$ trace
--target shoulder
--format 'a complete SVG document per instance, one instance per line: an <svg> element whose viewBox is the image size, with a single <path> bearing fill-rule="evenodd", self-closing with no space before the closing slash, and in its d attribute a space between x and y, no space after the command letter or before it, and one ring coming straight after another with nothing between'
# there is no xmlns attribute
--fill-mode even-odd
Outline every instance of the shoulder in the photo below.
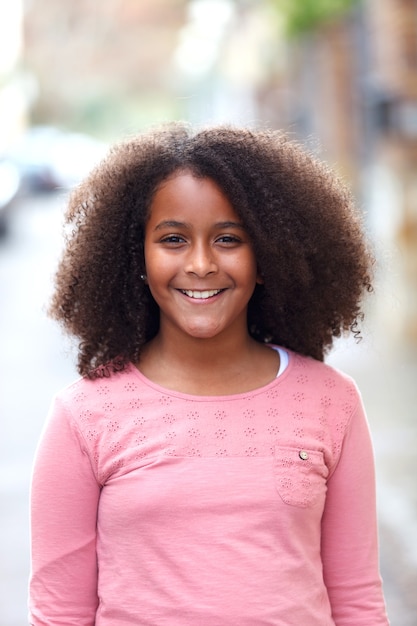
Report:
<svg viewBox="0 0 417 626"><path fill-rule="evenodd" d="M356 384L353 378L344 372L324 362L287 350L289 355L288 382L298 388L305 387L309 389L309 393L320 397L325 404L331 398L333 402L337 401L352 406L357 404L360 399L360 393Z"/></svg>
<svg viewBox="0 0 417 626"><path fill-rule="evenodd" d="M356 384L352 377L336 367L330 365L324 361L320 361L309 356L305 356L287 349L289 356L289 361L297 371L305 371L308 375L312 377L317 381L322 380L326 382L331 380L336 384L352 385L356 387Z"/></svg>
<svg viewBox="0 0 417 626"><path fill-rule="evenodd" d="M137 385L137 381L134 372L134 366L130 364L123 371L112 373L106 376L95 378L82 377L74 381L65 387L56 394L56 400L66 406L93 406L98 403L103 404L107 398L113 402L122 397L126 391L129 391Z"/></svg>

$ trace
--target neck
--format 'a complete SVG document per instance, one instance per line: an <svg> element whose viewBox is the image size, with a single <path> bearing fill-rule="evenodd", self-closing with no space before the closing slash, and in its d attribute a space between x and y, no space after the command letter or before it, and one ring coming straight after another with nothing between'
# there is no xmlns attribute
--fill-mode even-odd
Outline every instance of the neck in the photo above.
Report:
<svg viewBox="0 0 417 626"><path fill-rule="evenodd" d="M208 339L204 339L185 336L177 337L171 334L167 335L159 334L151 343L153 348L161 357L165 361L175 367L188 370L194 373L202 371L212 371L214 364L218 369L223 365L227 366L242 358L250 352L255 342L248 333L243 333L237 337L232 334L223 335Z"/></svg>
<svg viewBox="0 0 417 626"><path fill-rule="evenodd" d="M278 368L276 352L253 340L247 332L244 336L221 336L210 339L201 339L181 336L181 340L173 335L166 336L159 334L145 347L138 367L145 376L164 387L198 395L224 395L243 392L261 386L275 377Z"/></svg>

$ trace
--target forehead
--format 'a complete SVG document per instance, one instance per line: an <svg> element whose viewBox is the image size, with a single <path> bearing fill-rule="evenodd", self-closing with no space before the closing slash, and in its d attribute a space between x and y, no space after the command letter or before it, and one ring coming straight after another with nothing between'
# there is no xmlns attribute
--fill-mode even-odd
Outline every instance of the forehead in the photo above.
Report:
<svg viewBox="0 0 417 626"><path fill-rule="evenodd" d="M220 217L225 220L241 221L228 198L218 184L210 178L204 177L198 177L189 172L181 172L175 174L161 183L158 187L151 202L149 220L165 219L169 216L181 220L197 219L203 217L216 219Z"/></svg>

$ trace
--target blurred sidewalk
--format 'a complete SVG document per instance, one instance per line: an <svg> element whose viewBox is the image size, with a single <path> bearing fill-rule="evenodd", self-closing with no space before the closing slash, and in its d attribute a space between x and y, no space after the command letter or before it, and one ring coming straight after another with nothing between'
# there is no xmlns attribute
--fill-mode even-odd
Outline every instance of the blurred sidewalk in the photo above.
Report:
<svg viewBox="0 0 417 626"><path fill-rule="evenodd" d="M392 626L417 626L417 487L416 474L417 450L417 350L398 341L394 346L384 336L380 341L374 336L357 344L341 342L329 358L329 362L352 376L360 388L369 420L375 452L377 479L377 490L381 554L381 568L389 616Z"/></svg>

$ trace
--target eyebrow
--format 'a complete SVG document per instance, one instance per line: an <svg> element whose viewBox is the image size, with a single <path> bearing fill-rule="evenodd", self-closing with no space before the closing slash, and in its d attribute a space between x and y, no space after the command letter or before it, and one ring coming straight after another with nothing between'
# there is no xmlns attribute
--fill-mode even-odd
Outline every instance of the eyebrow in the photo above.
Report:
<svg viewBox="0 0 417 626"><path fill-rule="evenodd" d="M166 228L182 228L189 229L192 227L189 223L172 220L167 220L161 222L157 224L154 230L157 231ZM225 221L223 222L214 223L214 227L219 229L228 228L237 228L242 230L246 230L243 224L239 222L229 221Z"/></svg>

